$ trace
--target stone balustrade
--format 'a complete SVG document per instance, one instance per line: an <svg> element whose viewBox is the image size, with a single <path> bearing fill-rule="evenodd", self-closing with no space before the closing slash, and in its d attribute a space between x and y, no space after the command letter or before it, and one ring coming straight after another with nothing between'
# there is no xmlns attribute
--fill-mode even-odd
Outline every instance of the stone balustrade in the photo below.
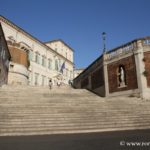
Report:
<svg viewBox="0 0 150 150"><path fill-rule="evenodd" d="M105 55L105 60L108 61L117 57L130 53L132 53L134 48L134 44L133 43L119 48L117 49L115 49L109 52Z"/></svg>

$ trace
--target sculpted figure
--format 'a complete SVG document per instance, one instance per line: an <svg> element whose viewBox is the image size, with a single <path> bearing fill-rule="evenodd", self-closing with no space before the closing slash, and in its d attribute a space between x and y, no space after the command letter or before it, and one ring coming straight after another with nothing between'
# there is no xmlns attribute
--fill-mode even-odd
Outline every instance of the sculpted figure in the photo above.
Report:
<svg viewBox="0 0 150 150"><path fill-rule="evenodd" d="M123 67L121 67L120 70L120 76L121 82L125 82L125 73Z"/></svg>

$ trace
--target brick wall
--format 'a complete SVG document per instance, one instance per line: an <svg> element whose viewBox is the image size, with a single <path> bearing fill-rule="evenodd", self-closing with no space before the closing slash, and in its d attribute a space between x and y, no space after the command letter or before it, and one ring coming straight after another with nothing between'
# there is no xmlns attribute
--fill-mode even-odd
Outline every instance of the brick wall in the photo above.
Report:
<svg viewBox="0 0 150 150"><path fill-rule="evenodd" d="M88 86L89 82L88 77L87 77L83 79L82 78L81 84L81 88L86 88Z"/></svg>
<svg viewBox="0 0 150 150"><path fill-rule="evenodd" d="M107 66L108 72L108 78L109 88L109 92L111 93L119 91L129 90L132 89L136 89L138 88L137 83L136 69L134 56L131 56L124 58L120 60L113 62L107 65L109 66ZM118 85L117 72L120 65L124 66L125 70L126 74L125 72L126 80L126 87L119 87Z"/></svg>
<svg viewBox="0 0 150 150"><path fill-rule="evenodd" d="M26 67L28 67L29 63L28 65L28 56L26 52L17 48L13 47L9 47L10 52L11 56L11 61L15 62L16 63L24 65Z"/></svg>
<svg viewBox="0 0 150 150"><path fill-rule="evenodd" d="M145 63L145 69L146 73L145 76L146 74L147 84L149 88L150 86L150 52L144 52L144 60L143 60Z"/></svg>
<svg viewBox="0 0 150 150"><path fill-rule="evenodd" d="M104 79L103 75L104 77L103 72L103 67L100 68L96 70L96 71L92 73L91 78L92 90L93 90L99 87L104 85Z"/></svg>

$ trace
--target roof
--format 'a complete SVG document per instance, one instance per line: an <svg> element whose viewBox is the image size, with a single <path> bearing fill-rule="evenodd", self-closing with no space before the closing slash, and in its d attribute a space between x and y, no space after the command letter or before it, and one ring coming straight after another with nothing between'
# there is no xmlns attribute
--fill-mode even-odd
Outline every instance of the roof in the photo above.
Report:
<svg viewBox="0 0 150 150"><path fill-rule="evenodd" d="M73 51L74 51L72 48L61 39L56 39L51 41L45 42L44 41L45 44L57 42L61 42L66 46Z"/></svg>
<svg viewBox="0 0 150 150"><path fill-rule="evenodd" d="M57 52L46 45L46 44L42 42L38 39L29 33L25 31L25 30L21 28L9 20L4 17L0 15L0 20L2 20L4 22L17 30L22 33L29 37L31 39L37 42L41 45L45 47L45 48L49 50L55 54L63 58L69 62L69 63L73 64L73 62L72 62L64 57L64 56L61 55Z"/></svg>

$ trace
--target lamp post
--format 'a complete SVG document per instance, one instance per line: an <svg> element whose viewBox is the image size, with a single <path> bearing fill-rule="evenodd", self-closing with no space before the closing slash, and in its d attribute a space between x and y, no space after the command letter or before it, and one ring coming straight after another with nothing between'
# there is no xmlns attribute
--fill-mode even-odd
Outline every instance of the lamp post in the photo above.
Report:
<svg viewBox="0 0 150 150"><path fill-rule="evenodd" d="M107 52L106 51L106 33L104 32L102 33L103 45L103 53Z"/></svg>

